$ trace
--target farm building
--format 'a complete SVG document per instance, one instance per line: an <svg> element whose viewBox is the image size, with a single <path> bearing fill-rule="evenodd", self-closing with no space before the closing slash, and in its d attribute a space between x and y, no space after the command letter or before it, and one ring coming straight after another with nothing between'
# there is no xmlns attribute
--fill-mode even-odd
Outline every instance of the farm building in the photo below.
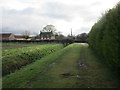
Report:
<svg viewBox="0 0 120 90"><path fill-rule="evenodd" d="M15 35L11 33L4 33L0 34L0 40L15 40Z"/></svg>
<svg viewBox="0 0 120 90"><path fill-rule="evenodd" d="M10 33L4 33L0 34L0 40L26 40L25 38L23 35L17 35ZM28 39L27 40L32 40L30 38Z"/></svg>
<svg viewBox="0 0 120 90"><path fill-rule="evenodd" d="M40 40L40 35L36 35L38 36L34 36L31 40Z"/></svg>
<svg viewBox="0 0 120 90"><path fill-rule="evenodd" d="M55 35L51 32L40 32L40 39L45 40L50 40L48 39L52 40L55 39Z"/></svg>

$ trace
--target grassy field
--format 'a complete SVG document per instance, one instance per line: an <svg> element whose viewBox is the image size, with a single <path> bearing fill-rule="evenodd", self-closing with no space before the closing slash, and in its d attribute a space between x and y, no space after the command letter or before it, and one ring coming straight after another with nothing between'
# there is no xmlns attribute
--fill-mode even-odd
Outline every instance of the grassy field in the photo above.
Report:
<svg viewBox="0 0 120 90"><path fill-rule="evenodd" d="M23 42L19 43L15 42L16 43L12 43L8 42L10 43L1 43L2 47L1 45L2 49L2 50L6 50L18 48L22 48L27 47L34 46L48 44L46 43L21 43Z"/></svg>
<svg viewBox="0 0 120 90"><path fill-rule="evenodd" d="M3 88L110 88L119 87L119 83L117 78L114 73L110 71L108 67L107 67L102 63L101 62L98 57L96 57L94 53L89 49L87 44L72 44L59 51L53 53L31 64L26 66L20 70L16 71L15 73L11 73L11 74L4 77L3 78Z"/></svg>

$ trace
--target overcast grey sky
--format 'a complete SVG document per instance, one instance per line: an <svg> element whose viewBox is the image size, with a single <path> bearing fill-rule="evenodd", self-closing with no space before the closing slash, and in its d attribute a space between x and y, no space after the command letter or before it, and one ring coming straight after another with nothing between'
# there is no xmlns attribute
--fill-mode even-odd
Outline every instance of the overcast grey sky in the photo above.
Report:
<svg viewBox="0 0 120 90"><path fill-rule="evenodd" d="M70 34L70 29L72 28L74 36L75 35L86 32L87 33L89 32L93 24L100 18L102 13L103 13L107 10L115 6L119 1L120 0L0 0L0 15L2 15L2 17L0 19L0 25L2 25L2 32L10 32L16 34L21 34L23 31L28 30L32 33L31 34L35 33L39 33L40 29L41 31L43 27L49 24L51 24L55 26L57 30L58 31L62 32L65 36L66 35Z"/></svg>

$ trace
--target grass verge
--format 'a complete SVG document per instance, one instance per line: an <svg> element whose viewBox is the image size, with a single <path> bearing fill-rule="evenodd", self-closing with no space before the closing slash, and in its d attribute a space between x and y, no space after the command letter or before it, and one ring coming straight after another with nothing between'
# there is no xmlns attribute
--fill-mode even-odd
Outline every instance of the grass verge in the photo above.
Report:
<svg viewBox="0 0 120 90"><path fill-rule="evenodd" d="M60 56L72 47L74 44L73 44L71 45L70 45L61 50L51 54L50 55L40 59L41 60L36 60L36 62L34 62L31 64L26 66L20 70L19 70L14 73L10 73L12 74L3 77L3 88L24 88L27 83L40 72L47 66L54 61Z"/></svg>

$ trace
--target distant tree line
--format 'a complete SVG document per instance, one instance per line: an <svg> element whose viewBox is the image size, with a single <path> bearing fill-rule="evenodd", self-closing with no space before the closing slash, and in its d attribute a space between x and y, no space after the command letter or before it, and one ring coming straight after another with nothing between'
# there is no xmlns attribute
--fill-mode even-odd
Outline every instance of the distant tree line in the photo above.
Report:
<svg viewBox="0 0 120 90"><path fill-rule="evenodd" d="M97 54L103 57L108 66L109 66L120 74L120 1L116 6L108 11L102 16L98 22L94 24L89 34L88 33L89 38L88 42L90 47L96 52L97 52Z"/></svg>
<svg viewBox="0 0 120 90"><path fill-rule="evenodd" d="M76 37L76 40L81 41L87 41L88 37L88 34L86 33L80 33L82 34L78 34Z"/></svg>

